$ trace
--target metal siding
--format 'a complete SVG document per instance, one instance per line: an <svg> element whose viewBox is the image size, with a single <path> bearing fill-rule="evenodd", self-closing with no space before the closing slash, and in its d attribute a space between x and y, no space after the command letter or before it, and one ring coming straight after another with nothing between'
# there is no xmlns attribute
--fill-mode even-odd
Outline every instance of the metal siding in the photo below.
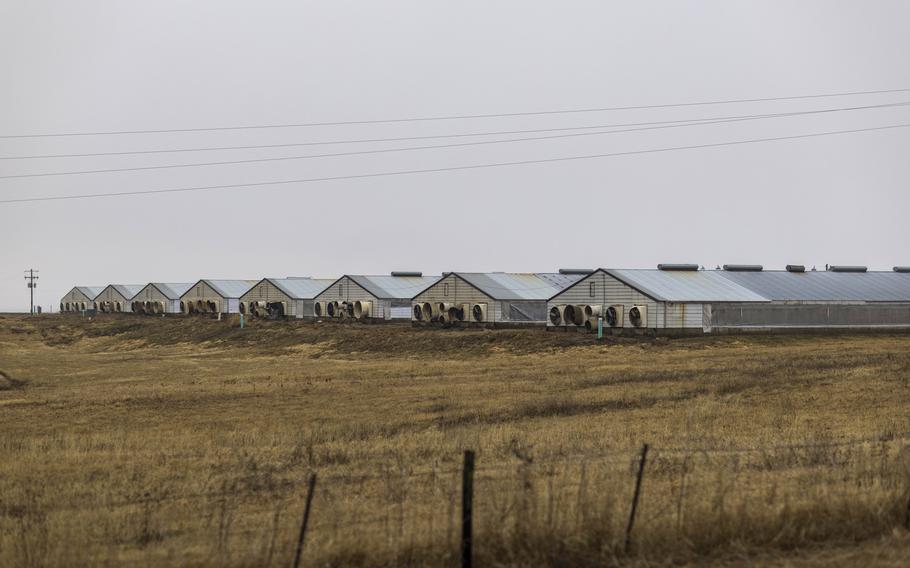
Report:
<svg viewBox="0 0 910 568"><path fill-rule="evenodd" d="M886 327L910 327L910 303L827 304L796 304L775 303L762 305L742 304L718 304L711 307L711 326L715 328L815 328Z"/></svg>
<svg viewBox="0 0 910 568"><path fill-rule="evenodd" d="M500 302L495 302L488 296L470 284L461 279L454 274L449 274L417 296L412 300L412 304L428 302L433 304L443 302L458 304L468 303L472 304L479 303L487 303L488 324L503 321ZM448 296L444 295L446 283L449 287Z"/></svg>
<svg viewBox="0 0 910 568"><path fill-rule="evenodd" d="M238 299L243 302L258 301L269 302L286 302L289 310L293 299L291 298L280 289L267 279L254 286L242 296Z"/></svg>
<svg viewBox="0 0 910 568"><path fill-rule="evenodd" d="M380 319L387 319L388 310L384 310L379 301L380 300L348 277L344 276L337 282L318 295L314 300L317 301L343 301L347 302L368 301L372 302L371 318ZM342 293L338 294L340 286Z"/></svg>
<svg viewBox="0 0 910 568"><path fill-rule="evenodd" d="M548 303L548 309L554 305L569 304L587 304L600 305L604 308L611 305L622 305L624 314L623 321L623 327L635 329L629 322L628 313L630 308L634 305L647 305L647 328L670 327L673 322L672 317L668 320L663 313L663 303L657 302L602 271L598 271L568 288L564 291L551 299ZM589 284L593 281L595 285L595 298L590 297ZM548 326L552 325L548 320Z"/></svg>

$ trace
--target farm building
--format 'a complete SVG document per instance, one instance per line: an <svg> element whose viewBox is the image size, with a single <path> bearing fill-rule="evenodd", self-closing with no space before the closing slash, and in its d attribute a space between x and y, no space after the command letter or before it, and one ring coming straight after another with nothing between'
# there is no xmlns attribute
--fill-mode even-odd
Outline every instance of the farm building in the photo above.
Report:
<svg viewBox="0 0 910 568"><path fill-rule="evenodd" d="M259 282L240 298L240 312L261 317L278 317L289 316L300 318L313 315L314 298L335 282L335 279L317 279L306 277L288 278L265 278Z"/></svg>
<svg viewBox="0 0 910 568"><path fill-rule="evenodd" d="M437 282L414 297L412 304L412 322L438 322L443 324L468 323L493 326L510 325L545 324L547 317L547 300L576 282L590 271L565 270L558 273L508 273L500 272L478 273L456 272L447 273Z"/></svg>
<svg viewBox="0 0 910 568"><path fill-rule="evenodd" d="M95 309L102 312L128 312L132 311L132 303L133 297L145 286L141 285L133 285L111 284L104 288L101 293L96 296L93 303Z"/></svg>
<svg viewBox="0 0 910 568"><path fill-rule="evenodd" d="M133 298L132 309L133 313L156 314L178 314L182 312L180 298L192 287L194 283L149 283Z"/></svg>
<svg viewBox="0 0 910 568"><path fill-rule="evenodd" d="M94 309L94 300L102 291L105 287L80 286L76 286L61 299L60 304L60 312L77 312L89 309Z"/></svg>
<svg viewBox="0 0 910 568"><path fill-rule="evenodd" d="M607 333L634 330L675 333L718 333L738 331L788 329L895 328L910 327L910 273L897 269L890 272L869 272L863 267L833 267L824 271L806 271L803 266L791 265L785 270L765 270L757 265L728 265L718 270L699 270L697 265L659 265L658 269L599 269L549 300L548 328L596 328L599 316Z"/></svg>
<svg viewBox="0 0 910 568"><path fill-rule="evenodd" d="M315 298L312 314L303 314L321 318L359 319L368 320L409 320L411 312L411 300L417 294L439 280L440 276L424 276L419 272L393 272L389 275L368 276L364 275L345 275L335 281Z"/></svg>
<svg viewBox="0 0 910 568"><path fill-rule="evenodd" d="M259 281L253 280L218 280L202 279L197 282L180 297L181 312L190 314L221 313L239 313L240 298Z"/></svg>

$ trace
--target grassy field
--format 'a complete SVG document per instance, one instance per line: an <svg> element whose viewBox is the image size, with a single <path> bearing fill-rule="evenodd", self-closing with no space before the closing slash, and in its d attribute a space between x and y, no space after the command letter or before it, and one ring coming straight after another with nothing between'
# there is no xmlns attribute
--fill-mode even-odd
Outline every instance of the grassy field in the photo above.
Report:
<svg viewBox="0 0 910 568"><path fill-rule="evenodd" d="M242 331L233 323L200 319L103 316L91 321L76 316L0 317L0 566L90 565L289 566L311 471L319 474L311 524L303 554L305 565L456 565L462 451L476 450L475 554L479 565L736 565L747 561L790 566L904 565L910 547L905 524L910 477L910 335L709 337L686 339L613 339L599 344L589 335L529 331L432 330L403 327L255 321ZM628 550L624 539L641 443L650 443L639 513Z"/></svg>

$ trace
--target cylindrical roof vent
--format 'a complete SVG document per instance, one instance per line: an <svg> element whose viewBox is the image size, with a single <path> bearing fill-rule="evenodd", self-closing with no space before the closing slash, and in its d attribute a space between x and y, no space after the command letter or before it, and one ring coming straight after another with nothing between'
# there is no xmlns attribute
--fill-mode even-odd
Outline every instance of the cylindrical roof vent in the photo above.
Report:
<svg viewBox="0 0 910 568"><path fill-rule="evenodd" d="M566 268L560 268L558 272L563 275L584 275L591 274L595 271L592 269Z"/></svg>
<svg viewBox="0 0 910 568"><path fill-rule="evenodd" d="M867 266L835 265L832 265L827 269L832 272L839 272L862 273L867 272Z"/></svg>
<svg viewBox="0 0 910 568"><path fill-rule="evenodd" d="M390 276L397 277L422 277L422 272L408 271L393 271Z"/></svg>
<svg viewBox="0 0 910 568"><path fill-rule="evenodd" d="M788 264L785 269L789 272L794 272L801 273L806 271L806 269L805 265L792 265Z"/></svg>
<svg viewBox="0 0 910 568"><path fill-rule="evenodd" d="M896 266L892 268L894 272L905 273L910 273L910 266Z"/></svg>
<svg viewBox="0 0 910 568"><path fill-rule="evenodd" d="M744 265L730 264L726 264L722 266L724 271L740 272L760 272L764 269L762 265Z"/></svg>
<svg viewBox="0 0 910 568"><path fill-rule="evenodd" d="M700 268L698 264L658 264L657 269L663 271L696 271Z"/></svg>

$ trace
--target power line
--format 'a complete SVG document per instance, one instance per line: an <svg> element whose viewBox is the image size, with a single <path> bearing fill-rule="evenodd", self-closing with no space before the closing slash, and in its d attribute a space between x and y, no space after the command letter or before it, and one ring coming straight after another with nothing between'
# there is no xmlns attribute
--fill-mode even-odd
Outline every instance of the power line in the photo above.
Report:
<svg viewBox="0 0 910 568"><path fill-rule="evenodd" d="M781 113L779 114L743 115L723 117L707 117L669 121L659 121L582 126L557 128L492 131L400 137L336 140L260 145L226 146L128 151L35 155L17 156L0 156L0 160L11 160L116 156L211 151L258 149L269 149L293 147L366 143L376 143L436 139L549 132L642 126L697 122L741 118L776 116L787 114L803 114L801 113ZM876 108L894 105L888 104L856 108Z"/></svg>
<svg viewBox="0 0 910 568"><path fill-rule="evenodd" d="M507 162L481 164L436 168L322 177L234 184L117 192L0 200L0 204L66 200L185 192L260 187L293 184L360 179L395 176L517 166L625 156L741 145L747 144L812 138L824 136L887 130L910 127L910 123L902 123L894 125L776 137L672 147L608 153Z"/></svg>
<svg viewBox="0 0 910 568"><path fill-rule="evenodd" d="M632 110L638 110L728 104L796 100L862 95L908 92L910 88L845 92L790 96L706 101L644 105L520 112L465 115L447 115L443 116L345 121L262 125L225 126L219 127L113 131L26 134L10 135L0 135L0 139L114 135L204 132L240 130L336 126L436 121L547 115Z"/></svg>
<svg viewBox="0 0 910 568"><path fill-rule="evenodd" d="M847 111L905 106L908 102L897 102L884 104L782 113L773 113L694 118L689 119L610 124L538 129L508 130L398 137L318 141L259 145L223 146L132 151L33 155L19 156L0 156L0 160L11 160L116 156L230 150L269 149L323 145L375 143L486 136L554 132L595 129L617 128L688 123L697 123L724 120L804 115L838 111Z"/></svg>
<svg viewBox="0 0 910 568"><path fill-rule="evenodd" d="M803 115L871 109L872 108L897 107L910 105L910 101L878 105L786 113L721 118L699 122L686 122L682 124L665 124L658 126L605 131L573 133L556 135L497 140L478 141L440 145L418 146L307 155L220 161L198 163L149 166L56 172L4 175L0 179L14 179L56 176L109 173L229 165L350 156L450 148L547 140L587 136L592 136L707 125L774 118L783 118ZM561 130L565 129L550 129L543 131ZM582 128L599 128L597 127L578 127Z"/></svg>

